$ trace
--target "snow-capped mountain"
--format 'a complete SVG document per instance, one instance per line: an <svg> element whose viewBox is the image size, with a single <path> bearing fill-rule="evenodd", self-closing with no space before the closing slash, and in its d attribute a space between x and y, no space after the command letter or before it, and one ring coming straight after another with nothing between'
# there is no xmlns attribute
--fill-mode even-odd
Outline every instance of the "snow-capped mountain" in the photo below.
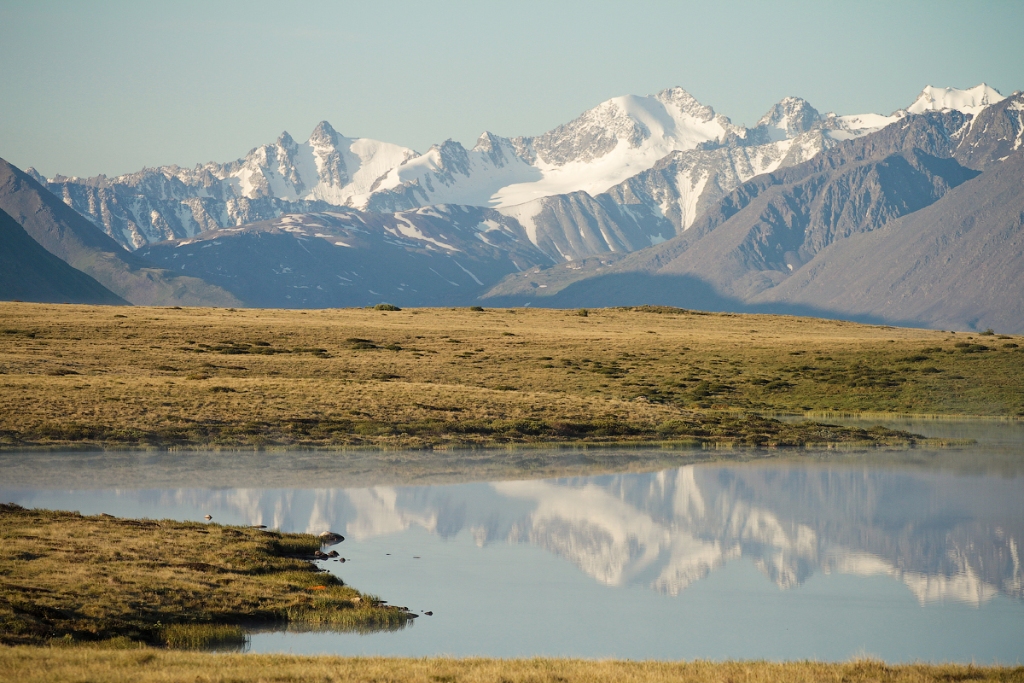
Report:
<svg viewBox="0 0 1024 683"><path fill-rule="evenodd" d="M636 241L605 239L612 251L638 249L687 229L701 209L752 176L804 161L839 141L863 136L920 109L959 108L972 113L1002 97L986 85L964 91L927 88L912 106L891 115L822 116L804 100L790 97L773 106L752 129L738 126L678 87L650 96L621 96L602 103L572 121L539 136L506 138L485 131L471 150L450 139L420 155L405 147L368 139L343 137L326 122L320 123L305 142L298 143L287 133L234 162L202 164L190 170L170 165L112 178L34 177L130 250L165 239L187 238L208 230L265 220L290 213L323 212L345 207L388 213L447 203L506 209L523 216L538 215L551 198L582 192L594 198L607 194L612 202L643 185L645 213L657 217ZM562 258L579 258L599 252L561 249ZM570 243L568 235L553 240Z"/></svg>
<svg viewBox="0 0 1024 683"><path fill-rule="evenodd" d="M1023 329L1021 223L1024 219L1021 184L1024 156L1024 93L1014 93L972 115L953 108L903 115L893 124L859 139L838 142L809 160L757 176L695 211L698 219L674 238L603 264L592 259L509 276L483 298L492 306L535 305L570 308L652 303L708 310L782 312L948 329L998 330L1017 334ZM662 164L626 182L614 198L623 215L668 199L664 206L678 211L671 191L678 186L678 163ZM734 160L741 149L722 149Z"/></svg>
<svg viewBox="0 0 1024 683"><path fill-rule="evenodd" d="M59 176L48 180L28 170L40 182L130 250L152 242L191 236L211 229L244 224L291 213L328 210L338 206L365 204L376 181L391 169L418 155L410 149L378 141L340 136L327 122L319 123L305 143L297 144L286 131L276 142L252 149L244 158L226 164L206 163L189 170L176 166L159 167L117 177L69 178Z"/></svg>
<svg viewBox="0 0 1024 683"><path fill-rule="evenodd" d="M538 137L505 139L486 132L470 152L450 141L395 169L382 184L382 188L400 195L406 206L448 202L494 206L512 206L543 197L580 191L595 195L649 167L673 151L693 149L704 143L720 141L729 133L743 137L746 131L697 101L682 88L673 88L649 97L627 96L611 99L586 112L578 118Z"/></svg>

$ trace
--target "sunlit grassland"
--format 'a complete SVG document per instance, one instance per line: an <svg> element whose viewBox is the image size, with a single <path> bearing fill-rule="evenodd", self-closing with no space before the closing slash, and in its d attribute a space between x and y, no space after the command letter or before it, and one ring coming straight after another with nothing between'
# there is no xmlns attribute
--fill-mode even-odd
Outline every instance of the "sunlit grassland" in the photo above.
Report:
<svg viewBox="0 0 1024 683"><path fill-rule="evenodd" d="M786 425L761 417L777 413L889 413L1018 417L1024 414L1024 338L932 331L779 316L698 313L660 308L590 310L586 312L538 309L296 310L127 308L0 303L0 447L83 445L109 447L436 447L542 443L618 443L662 441L697 444L784 445L901 440L899 436L809 425Z"/></svg>
<svg viewBox="0 0 1024 683"><path fill-rule="evenodd" d="M500 681L509 683L574 682L677 683L766 683L770 682L817 683L863 683L881 681L889 683L922 683L955 681L1004 682L1024 680L1024 668L945 664L941 665L915 664L892 666L870 660L835 663L805 662L780 663L758 662L659 662L597 661L558 659L525 659L519 660L431 658L419 659L370 657L352 658L321 656L208 654L147 649L114 651L108 650L0 647L0 678L35 683L75 681L156 683L170 681L236 682L261 681L297 682L320 681L440 682L475 683Z"/></svg>
<svg viewBox="0 0 1024 683"><path fill-rule="evenodd" d="M120 519L107 516L84 517L76 513L31 510L0 503L0 644L67 644L101 642L109 645L146 643L190 648L244 640L243 626L299 624L337 630L361 631L402 628L411 617L402 608L384 606L377 598L359 593L332 575L318 571L308 559L321 546L313 535L275 533L250 528L186 522Z"/></svg>

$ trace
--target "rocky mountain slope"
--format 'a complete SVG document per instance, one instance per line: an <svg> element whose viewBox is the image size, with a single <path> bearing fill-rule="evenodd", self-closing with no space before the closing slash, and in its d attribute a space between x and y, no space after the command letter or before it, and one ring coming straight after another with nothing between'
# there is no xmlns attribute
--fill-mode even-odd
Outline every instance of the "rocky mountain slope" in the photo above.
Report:
<svg viewBox="0 0 1024 683"><path fill-rule="evenodd" d="M114 294L131 303L147 305L236 305L239 301L223 290L200 279L182 276L156 267L124 249L112 239L22 171L0 158L0 209L10 215L39 245L71 266L89 275ZM30 258L26 252L18 251L15 259Z"/></svg>
<svg viewBox="0 0 1024 683"><path fill-rule="evenodd" d="M694 220L699 210L750 177L808 159L838 141L867 134L907 114L904 110L890 116L823 116L800 98L787 98L775 106L752 128L737 126L678 87L648 97L626 96L609 100L541 136L506 138L485 132L470 151L451 139L421 154L403 147L366 139L344 137L323 121L303 144L284 132L275 143L258 147L237 162L200 164L191 170L169 165L113 178L33 177L127 248L135 249L160 240L191 237L204 231L274 218L289 213L321 212L344 206L387 213L444 203L504 208L520 206L519 214L534 217L547 205L537 200L583 192L594 198L607 192L611 200L631 207L643 203L645 212L664 219L645 228L642 247L677 234ZM545 229L553 235L561 229L564 242L574 225L554 222ZM978 98L998 99L997 92L985 88ZM596 252L566 252L564 258L579 258ZM648 177L623 185L649 171ZM930 106L919 98L916 108Z"/></svg>
<svg viewBox="0 0 1024 683"><path fill-rule="evenodd" d="M0 299L39 302L63 302L89 304L126 304L127 302L111 292L85 273L77 270L47 251L27 234L19 224L5 212L0 211Z"/></svg>

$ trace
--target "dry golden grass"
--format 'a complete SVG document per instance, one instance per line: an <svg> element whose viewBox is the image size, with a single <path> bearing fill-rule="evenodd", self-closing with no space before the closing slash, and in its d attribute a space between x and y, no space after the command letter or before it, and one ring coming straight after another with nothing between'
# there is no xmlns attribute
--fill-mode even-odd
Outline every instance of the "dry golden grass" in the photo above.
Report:
<svg viewBox="0 0 1024 683"><path fill-rule="evenodd" d="M1024 667L988 667L968 665L889 665L869 660L840 663L799 662L789 663L746 662L638 662L549 659L509 660L428 658L424 659L315 657L284 655L206 654L156 651L149 649L130 651L0 647L0 679L30 683L70 682L141 683L177 681L216 682L341 682L354 681L448 683L508 682L611 683L776 683L863 683L883 681L889 683L921 683L959 681L1024 681Z"/></svg>
<svg viewBox="0 0 1024 683"><path fill-rule="evenodd" d="M130 641L184 645L242 635L239 630L220 632L202 626L251 625L294 622L347 631L402 627L411 618L402 608L380 605L377 599L344 585L331 574L319 572L308 559L321 545L313 535L269 533L250 528L170 521L132 520L103 516L84 517L76 513L24 509L14 505L0 504L0 644L126 640Z"/></svg>
<svg viewBox="0 0 1024 683"><path fill-rule="evenodd" d="M777 316L687 313L676 309L590 310L586 316L559 310L266 310L125 308L9 303L0 305L0 447L61 445L214 447L317 446L432 447L521 443L666 441L771 445L890 440L892 435L782 424L750 416L757 413L818 411L1017 416L1024 414L1024 338L946 333Z"/></svg>

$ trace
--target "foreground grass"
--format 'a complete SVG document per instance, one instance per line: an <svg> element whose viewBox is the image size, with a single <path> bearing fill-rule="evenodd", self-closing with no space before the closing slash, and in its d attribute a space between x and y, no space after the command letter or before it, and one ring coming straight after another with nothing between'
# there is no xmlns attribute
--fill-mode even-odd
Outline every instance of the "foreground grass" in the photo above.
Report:
<svg viewBox="0 0 1024 683"><path fill-rule="evenodd" d="M199 681L205 682L308 681L452 682L465 683L501 681L510 683L527 682L691 682L695 683L742 682L870 682L915 683L961 681L1024 681L1024 667L987 667L968 665L886 665L872 660L841 663L694 662L690 663L599 661L556 659L509 660L428 658L424 659L312 657L284 655L221 655L145 650L129 651L0 647L0 679L40 683L59 681L132 682Z"/></svg>
<svg viewBox="0 0 1024 683"><path fill-rule="evenodd" d="M781 423L758 416L774 412L947 414L1013 417L1024 415L1024 338L905 329L778 316L697 313L665 308L605 309L586 312L550 310L264 310L121 308L8 303L0 304L0 447L340 447L418 448L540 443L598 443L661 442L787 446L829 443L907 443L910 435Z"/></svg>
<svg viewBox="0 0 1024 683"><path fill-rule="evenodd" d="M403 627L411 617L401 608L384 606L375 597L362 595L330 574L319 572L309 559L321 546L313 535L269 533L250 528L170 521L130 520L104 516L84 517L76 513L26 509L0 503L0 644L24 644L102 642L109 644L145 643L189 647L244 640L241 626L290 622L340 630L374 630Z"/></svg>

